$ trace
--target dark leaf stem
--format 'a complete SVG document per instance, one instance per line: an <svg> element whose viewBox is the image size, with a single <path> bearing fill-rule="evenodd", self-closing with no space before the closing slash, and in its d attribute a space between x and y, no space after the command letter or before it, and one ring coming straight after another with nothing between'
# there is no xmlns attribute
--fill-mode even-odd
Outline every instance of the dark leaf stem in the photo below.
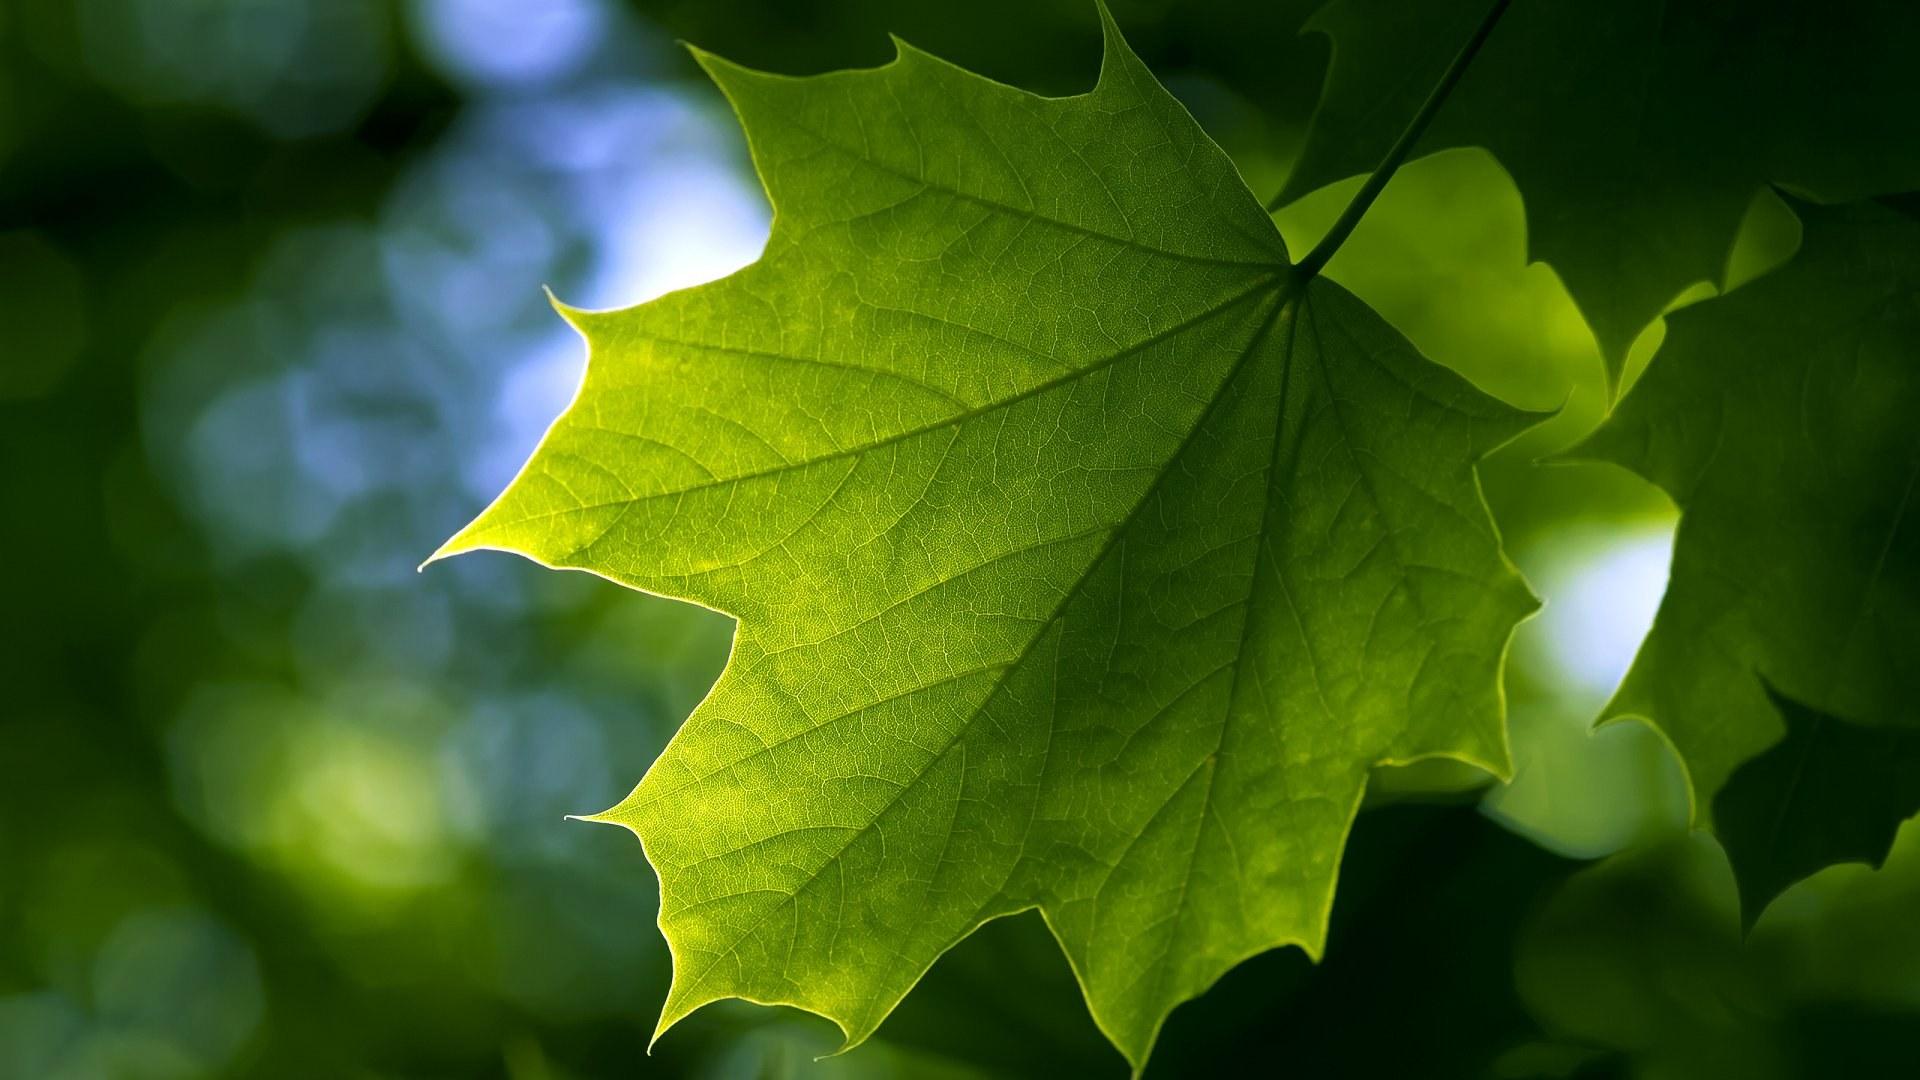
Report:
<svg viewBox="0 0 1920 1080"><path fill-rule="evenodd" d="M1510 0L1494 0L1492 6L1441 77L1406 128L1325 236L1295 267L1295 274L1303 280L1315 276L1346 240L1414 147L1481 48L1509 5ZM1279 209L1276 201L1267 205L1270 212Z"/></svg>

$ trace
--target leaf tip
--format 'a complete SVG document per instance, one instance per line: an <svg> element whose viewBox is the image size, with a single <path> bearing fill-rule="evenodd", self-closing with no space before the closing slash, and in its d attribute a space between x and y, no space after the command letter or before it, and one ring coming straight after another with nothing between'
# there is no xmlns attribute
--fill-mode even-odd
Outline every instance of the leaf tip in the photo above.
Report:
<svg viewBox="0 0 1920 1080"><path fill-rule="evenodd" d="M1603 420L1600 425L1564 446L1540 455L1534 459L1534 464L1560 466L1588 464L1620 464L1609 452L1608 443L1613 435L1607 423Z"/></svg>
<svg viewBox="0 0 1920 1080"><path fill-rule="evenodd" d="M1575 385L1569 385L1566 389L1558 403L1549 408L1534 410L1527 410L1531 415L1537 418L1535 423L1547 423L1558 419L1564 415L1571 404L1576 392Z"/></svg>
<svg viewBox="0 0 1920 1080"><path fill-rule="evenodd" d="M683 49L704 69L711 71L710 65L715 62L725 63L725 61L712 52L684 39L677 39L676 44Z"/></svg>
<svg viewBox="0 0 1920 1080"><path fill-rule="evenodd" d="M416 566L416 573L424 572L427 567L433 564L466 552L473 549L464 541L472 526L468 525L444 542L425 559Z"/></svg>
<svg viewBox="0 0 1920 1080"><path fill-rule="evenodd" d="M672 1028L679 1018L675 1017L670 1019L667 1011L663 1010L654 1030L651 1034L645 1048L646 1055L651 1057L660 1039Z"/></svg>
<svg viewBox="0 0 1920 1080"><path fill-rule="evenodd" d="M1557 405L1542 410L1524 410L1529 421L1525 431L1533 431L1560 420L1566 416L1577 390L1570 386ZM1573 447L1585 441L1586 435L1558 448L1531 455L1527 465L1534 466L1573 464L1577 459L1564 457Z"/></svg>
<svg viewBox="0 0 1920 1080"><path fill-rule="evenodd" d="M1105 0L1094 0L1102 28L1103 48L1102 62L1096 88L1105 85L1110 77L1122 69L1144 66L1129 45Z"/></svg>
<svg viewBox="0 0 1920 1080"><path fill-rule="evenodd" d="M541 286L551 308L570 326L584 338L586 337L586 320L595 313L590 310L572 305L560 299L549 284Z"/></svg>
<svg viewBox="0 0 1920 1080"><path fill-rule="evenodd" d="M691 43L682 42L682 46L729 100L735 102L737 111L736 91L747 77L759 74L753 70Z"/></svg>
<svg viewBox="0 0 1920 1080"><path fill-rule="evenodd" d="M571 814L564 815L564 820L582 822L591 824L614 825L625 829L637 838L641 835L635 826L619 814L620 806L615 807L595 813Z"/></svg>

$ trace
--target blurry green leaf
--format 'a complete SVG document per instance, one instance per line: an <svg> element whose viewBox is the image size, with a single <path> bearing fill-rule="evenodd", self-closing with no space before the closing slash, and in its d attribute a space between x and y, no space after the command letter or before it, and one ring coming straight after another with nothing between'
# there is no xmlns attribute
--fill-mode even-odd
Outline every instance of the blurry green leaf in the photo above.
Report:
<svg viewBox="0 0 1920 1080"><path fill-rule="evenodd" d="M1774 691L1770 694L1786 724L1787 735L1770 749L1736 768L1713 802L1714 819L1740 888L1743 922L1750 928L1770 901L1791 884L1839 861L1862 861L1877 868L1886 861L1902 821L1920 811L1920 731L1858 725L1808 709Z"/></svg>
<svg viewBox="0 0 1920 1080"><path fill-rule="evenodd" d="M1426 152L1468 144L1488 147L1512 173L1527 203L1532 255L1553 265L1591 324L1615 379L1634 336L1691 283L1722 281L1739 224L1758 186L1786 183L1840 201L1920 187L1920 81L1912 78L1912 58L1920 48L1920 7L1900 0L1821 5L1779 0L1741 4L1711 4L1676 0L1519 0L1420 146ZM1448 60L1432 43L1460 39L1487 8L1488 0L1400 3L1389 0L1336 0L1310 24L1333 38L1334 55L1319 112L1282 196L1288 200L1373 167Z"/></svg>
<svg viewBox="0 0 1920 1080"><path fill-rule="evenodd" d="M1167 1013L1244 958L1289 943L1319 954L1344 840L1373 765L1446 755L1504 773L1509 762L1497 679L1505 641L1534 601L1502 555L1475 484L1473 462L1531 421L1431 363L1341 287L1291 272L1281 237L1225 157L1109 28L1100 83L1082 97L1043 99L974 76L906 46L887 67L793 80L701 57L738 111L777 214L765 256L739 275L623 312L568 312L593 351L585 386L513 486L439 554L496 548L730 612L740 623L726 672L632 795L603 816L639 834L662 880L661 924L677 960L661 1031L704 1003L728 997L794 1005L830 1018L860 1043L939 955L988 919L1038 906L1066 951L1100 1028L1139 1066Z"/></svg>
<svg viewBox="0 0 1920 1080"><path fill-rule="evenodd" d="M1920 921L1911 917L1920 907L1920 820L1910 820L1900 830L1882 868L1873 869L1855 862L1828 868L1794 887L1771 907L1750 938L1748 947L1771 951L1781 958L1801 996L1864 1004L1878 1010L1920 1012Z"/></svg>
<svg viewBox="0 0 1920 1080"><path fill-rule="evenodd" d="M1719 846L1699 833L1624 852L1571 877L1519 931L1515 980L1534 1018L1561 1046L1585 1046L1607 1054L1573 1075L1689 1080L1696 1077L1788 1078L1893 1076L1912 1072L1916 972L1910 927L1914 896L1910 844L1895 852L1886 875L1832 871L1799 890L1791 919L1770 918L1744 942L1739 931L1735 885ZM1501 1072L1511 1077L1553 1075L1539 1069Z"/></svg>
<svg viewBox="0 0 1920 1080"><path fill-rule="evenodd" d="M1733 911L1734 899L1724 860L1708 838L1694 833L1663 844L1631 849L1572 876L1519 931L1514 976L1519 993L1545 1032L1559 1041L1614 1051L1627 1059L1596 1063L1595 1075L1673 1078L1714 1076L1779 1077L1795 1075L1780 1066L1788 1047L1787 1010L1765 978L1760 955L1742 947Z"/></svg>
<svg viewBox="0 0 1920 1080"><path fill-rule="evenodd" d="M1920 461L1920 224L1871 203L1838 208L1803 205L1804 246L1787 266L1727 295L1670 315L1667 340L1643 379L1579 453L1624 465L1665 488L1682 509L1669 587L1651 633L1606 715L1648 717L1672 740L1689 771L1697 807L1712 806L1736 767L1781 740L1784 727L1762 680L1811 710L1862 725L1910 724L1920 688L1920 541L1914 492ZM1879 817L1894 812L1892 792L1856 793L1856 801L1811 803L1789 791L1794 776L1764 764L1731 795L1737 815L1729 841L1747 851L1739 869L1760 874L1744 890L1760 902L1786 883L1778 876L1860 856L1852 827L1838 824L1866 805ZM1820 815L1794 828L1795 842L1810 845L1771 870L1753 854L1752 814ZM1856 786L1891 781L1892 772L1853 775Z"/></svg>

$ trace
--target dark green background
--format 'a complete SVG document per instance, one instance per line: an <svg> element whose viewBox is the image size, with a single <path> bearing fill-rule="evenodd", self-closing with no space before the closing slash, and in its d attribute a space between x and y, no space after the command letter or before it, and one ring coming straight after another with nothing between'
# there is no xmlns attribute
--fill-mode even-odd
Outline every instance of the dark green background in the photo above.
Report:
<svg viewBox="0 0 1920 1080"><path fill-rule="evenodd" d="M0 1076L1123 1075L1034 917L994 925L944 960L866 1049L817 1064L834 1033L807 1016L744 1006L708 1009L644 1054L669 972L649 869L626 833L561 820L610 805L630 787L721 667L730 628L719 617L494 555L413 568L499 489L570 394L583 357L539 289L585 306L617 306L725 272L755 255L767 216L730 116L673 39L796 74L887 59L887 30L984 73L1049 93L1090 83L1100 36L1090 1L980 0L966 4L445 0L27 0L0 8L0 1022ZM1353 840L1325 964L1291 951L1253 960L1172 1019L1150 1073L1326 1076L1885 1075L1920 1044L1920 842L1909 835L1883 874L1842 867L1790 892L1742 945L1724 858L1709 839L1686 836L1677 767L1644 728L1585 734L1659 599L1673 512L1659 493L1616 469L1532 464L1591 429L1603 409L1599 353L1550 269L1525 264L1520 198L1490 156L1456 150L1409 165L1330 269L1437 358L1518 404L1562 413L1487 464L1484 485L1514 556L1550 605L1517 639L1509 681L1519 772L1511 788L1442 768L1384 776ZM1120 25L1265 195L1278 188L1312 114L1329 50L1297 30L1312 4L1114 2ZM1737 264L1750 276L1791 252L1792 215L1758 201ZM1311 194L1280 216L1296 250L1332 220L1353 185Z"/></svg>

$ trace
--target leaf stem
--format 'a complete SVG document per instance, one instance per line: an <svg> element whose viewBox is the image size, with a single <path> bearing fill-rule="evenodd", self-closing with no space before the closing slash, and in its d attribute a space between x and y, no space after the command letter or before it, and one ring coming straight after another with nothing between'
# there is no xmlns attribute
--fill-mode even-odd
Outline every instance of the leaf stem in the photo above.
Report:
<svg viewBox="0 0 1920 1080"><path fill-rule="evenodd" d="M1511 0L1494 0L1492 6L1431 91L1416 114L1356 195L1318 244L1296 265L1294 273L1302 280L1315 276L1344 243L1424 133L1508 7ZM1279 206L1270 204L1269 211L1276 211Z"/></svg>

